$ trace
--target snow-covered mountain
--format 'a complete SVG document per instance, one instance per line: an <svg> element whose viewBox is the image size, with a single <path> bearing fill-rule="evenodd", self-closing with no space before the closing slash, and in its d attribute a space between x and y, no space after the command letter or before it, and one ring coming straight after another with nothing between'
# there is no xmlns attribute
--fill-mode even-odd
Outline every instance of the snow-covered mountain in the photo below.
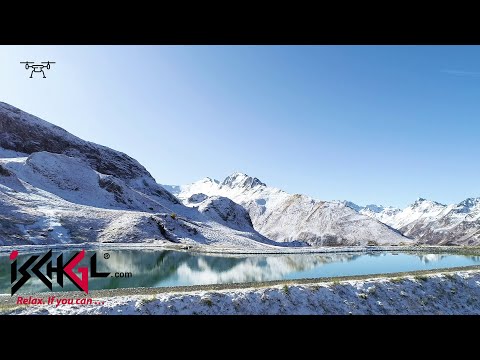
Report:
<svg viewBox="0 0 480 360"><path fill-rule="evenodd" d="M184 206L176 197L159 185L144 167L126 154L81 139L56 126L0 101L0 245L100 242L150 242L199 243L213 246L245 248L278 245L255 231L245 210L227 198L212 198L197 208Z"/></svg>
<svg viewBox="0 0 480 360"><path fill-rule="evenodd" d="M422 243L444 245L449 244L480 245L480 198L470 198L465 200L458 204L445 205L437 202L419 198L412 204L403 210L395 208L371 205L364 207L353 204L352 208L357 208L359 213L367 215L380 221L400 231L405 235L413 238Z"/></svg>
<svg viewBox="0 0 480 360"><path fill-rule="evenodd" d="M222 182L209 178L185 186L160 186L142 165L126 154L81 139L56 126L0 101L0 245L99 242L167 242L243 248L281 246L324 245L362 245L372 242L380 244L407 243L413 239L430 244L457 244L480 245L480 198L470 198L458 204L445 205L421 198L405 209L370 205L362 207L350 202L318 201L304 195L288 193L268 186L257 178L238 173L231 174Z"/></svg>
<svg viewBox="0 0 480 360"><path fill-rule="evenodd" d="M180 199L186 206L197 207L203 202L214 196L226 197L241 205L248 211L254 227L259 232L268 238L281 242L303 241L315 246L338 245L364 245L368 243L389 244L407 243L412 241L393 229L378 221L355 211L341 202L335 202L317 201L305 195L295 194L293 195L279 189L268 186L257 178L241 173L234 173L221 182L210 178L206 178L191 184L180 186L173 186L163 185L164 188L170 191Z"/></svg>

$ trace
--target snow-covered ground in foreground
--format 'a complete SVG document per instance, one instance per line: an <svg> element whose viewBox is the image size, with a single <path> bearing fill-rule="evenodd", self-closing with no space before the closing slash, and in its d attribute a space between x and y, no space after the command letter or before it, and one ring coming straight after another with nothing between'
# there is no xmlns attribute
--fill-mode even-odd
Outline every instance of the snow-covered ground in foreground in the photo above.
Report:
<svg viewBox="0 0 480 360"><path fill-rule="evenodd" d="M410 276L399 278L381 278L366 280L353 280L300 285L280 285L268 287L210 291L200 291L112 297L101 299L105 304L85 306L77 305L55 306L31 306L10 311L9 314L125 314L205 314L209 315L226 314L440 314L480 314L480 269L443 274L439 273L414 277Z"/></svg>

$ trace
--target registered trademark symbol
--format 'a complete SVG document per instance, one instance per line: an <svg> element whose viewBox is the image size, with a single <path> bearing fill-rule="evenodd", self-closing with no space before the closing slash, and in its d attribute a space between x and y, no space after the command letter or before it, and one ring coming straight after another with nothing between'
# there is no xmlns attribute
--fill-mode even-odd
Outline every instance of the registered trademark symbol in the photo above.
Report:
<svg viewBox="0 0 480 360"><path fill-rule="evenodd" d="M110 258L110 254L109 253L105 253L104 255L104 259L109 259Z"/></svg>

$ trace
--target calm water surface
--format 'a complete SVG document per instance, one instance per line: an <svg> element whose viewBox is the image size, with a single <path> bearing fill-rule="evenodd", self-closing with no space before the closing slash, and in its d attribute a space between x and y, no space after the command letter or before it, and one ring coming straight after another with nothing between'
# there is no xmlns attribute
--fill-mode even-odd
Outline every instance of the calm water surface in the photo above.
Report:
<svg viewBox="0 0 480 360"><path fill-rule="evenodd" d="M156 287L244 282L327 277L411 271L474 265L480 265L480 256L455 255L451 254L420 254L380 252L366 253L255 255L228 256L195 254L183 252L144 250L113 250L109 251L96 251L98 267L97 271L116 272L132 272L132 278L90 278L89 286L90 290L135 287ZM8 254L0 254L0 293L10 293L10 262ZM50 291L34 275L17 293L24 293ZM20 254L17 259L19 266L32 254ZM64 290L77 290L66 277ZM64 251L65 262L74 255L75 251ZM93 251L87 251L86 261L79 265L87 265ZM61 289L54 280L54 290L60 291ZM53 260L60 253L53 252ZM108 259L103 258L107 252Z"/></svg>

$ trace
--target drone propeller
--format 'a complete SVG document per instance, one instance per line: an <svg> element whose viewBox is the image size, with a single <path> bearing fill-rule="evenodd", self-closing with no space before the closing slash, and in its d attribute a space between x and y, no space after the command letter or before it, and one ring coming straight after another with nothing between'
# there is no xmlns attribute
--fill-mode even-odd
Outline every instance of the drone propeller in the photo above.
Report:
<svg viewBox="0 0 480 360"><path fill-rule="evenodd" d="M25 62L21 62L19 63L25 64L25 68L28 69L29 68L29 64L34 63L32 62L27 61Z"/></svg>
<svg viewBox="0 0 480 360"><path fill-rule="evenodd" d="M50 69L50 64L53 64L57 62L52 62L48 61L46 62L40 62L43 64L47 64L47 69Z"/></svg>

